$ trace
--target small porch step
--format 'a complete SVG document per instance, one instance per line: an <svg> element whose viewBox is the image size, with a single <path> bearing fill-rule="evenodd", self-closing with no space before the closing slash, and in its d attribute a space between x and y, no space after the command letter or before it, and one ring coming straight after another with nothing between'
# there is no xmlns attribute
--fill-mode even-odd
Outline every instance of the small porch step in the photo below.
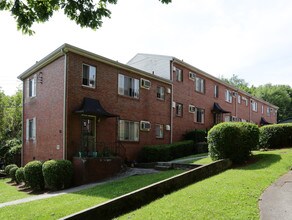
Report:
<svg viewBox="0 0 292 220"><path fill-rule="evenodd" d="M172 163L166 162L157 162L156 167L155 165L155 169L160 170L167 170L172 169Z"/></svg>

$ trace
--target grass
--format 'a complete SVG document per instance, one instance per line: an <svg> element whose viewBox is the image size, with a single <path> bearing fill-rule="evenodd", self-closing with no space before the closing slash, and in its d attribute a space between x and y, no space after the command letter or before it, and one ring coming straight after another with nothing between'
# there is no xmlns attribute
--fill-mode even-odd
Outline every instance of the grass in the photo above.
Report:
<svg viewBox="0 0 292 220"><path fill-rule="evenodd" d="M0 219L16 219L20 220L25 219L57 219L93 206L99 204L108 200L122 195L143 187L167 178L183 172L178 170L171 170L169 171L161 172L153 174L141 175L137 176L133 176L113 182L98 186L88 189L77 192L41 200L0 208Z"/></svg>
<svg viewBox="0 0 292 220"><path fill-rule="evenodd" d="M24 198L27 197L31 196L30 195L24 192L18 191L16 187L11 185L6 182L8 182L11 180L7 178L3 178L5 179L0 179L0 203L8 202L11 201Z"/></svg>
<svg viewBox="0 0 292 220"><path fill-rule="evenodd" d="M255 152L253 158L254 163L251 163L245 166L230 169L220 174L204 180L173 193L155 201L135 211L118 218L119 219L259 219L259 214L258 201L263 191L282 175L288 171L292 164L292 149L284 149L282 150L263 152Z"/></svg>

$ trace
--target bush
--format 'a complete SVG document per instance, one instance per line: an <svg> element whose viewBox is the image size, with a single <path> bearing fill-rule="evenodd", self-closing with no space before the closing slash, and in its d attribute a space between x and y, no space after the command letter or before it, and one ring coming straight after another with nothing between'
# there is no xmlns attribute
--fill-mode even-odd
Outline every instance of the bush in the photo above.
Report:
<svg viewBox="0 0 292 220"><path fill-rule="evenodd" d="M229 158L232 162L237 163L242 163L247 160L251 153L251 150L257 147L259 142L259 130L257 126L250 123L235 123L231 122L227 123L225 122L214 126L208 133L208 144L210 155L213 160L224 159Z"/></svg>
<svg viewBox="0 0 292 220"><path fill-rule="evenodd" d="M207 131L205 130L191 130L193 131L189 131L184 134L184 139L187 140L192 140L195 142L193 143L206 142L207 140Z"/></svg>
<svg viewBox="0 0 292 220"><path fill-rule="evenodd" d="M10 164L6 166L4 170L4 171L9 177L9 172L11 168L16 167L18 166L15 164Z"/></svg>
<svg viewBox="0 0 292 220"><path fill-rule="evenodd" d="M15 176L16 178L17 183L19 183L26 182L24 173L24 169L25 168L21 167L17 169L16 172Z"/></svg>
<svg viewBox="0 0 292 220"><path fill-rule="evenodd" d="M138 160L141 162L151 162L164 161L168 161L177 158L193 154L195 153L194 144L195 143L191 140L186 140L188 141L177 142L172 144L160 145L147 146L143 147L139 155Z"/></svg>
<svg viewBox="0 0 292 220"><path fill-rule="evenodd" d="M42 163L39 161L31 161L25 165L24 170L25 177L28 184L33 190L41 189L42 191L44 188L44 178L42 172Z"/></svg>
<svg viewBox="0 0 292 220"><path fill-rule="evenodd" d="M260 128L260 147L263 148L273 149L278 148L292 147L292 124L283 124L267 125Z"/></svg>
<svg viewBox="0 0 292 220"><path fill-rule="evenodd" d="M71 182L73 174L73 169L72 164L70 161L66 160L48 160L50 161L46 161L43 165L42 170L44 177L45 182L48 188L58 190L64 188L68 188L71 184Z"/></svg>
<svg viewBox="0 0 292 220"><path fill-rule="evenodd" d="M16 181L17 183L16 176L16 172L18 168L19 167L12 167L9 171L9 175L11 179L11 181Z"/></svg>

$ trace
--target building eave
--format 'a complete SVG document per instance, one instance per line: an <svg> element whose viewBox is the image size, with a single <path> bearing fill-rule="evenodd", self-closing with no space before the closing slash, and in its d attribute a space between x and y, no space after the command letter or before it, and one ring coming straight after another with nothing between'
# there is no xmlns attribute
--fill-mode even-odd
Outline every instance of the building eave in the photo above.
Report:
<svg viewBox="0 0 292 220"><path fill-rule="evenodd" d="M18 76L18 79L23 80L31 75L40 69L57 59L65 54L65 53L70 52L89 58L103 63L108 64L117 68L128 71L133 72L142 76L147 77L151 79L157 80L161 82L166 83L171 85L172 83L170 80L157 76L141 70L135 68L128 65L124 64L118 62L99 55L68 44L63 44L63 45L52 52L34 65Z"/></svg>

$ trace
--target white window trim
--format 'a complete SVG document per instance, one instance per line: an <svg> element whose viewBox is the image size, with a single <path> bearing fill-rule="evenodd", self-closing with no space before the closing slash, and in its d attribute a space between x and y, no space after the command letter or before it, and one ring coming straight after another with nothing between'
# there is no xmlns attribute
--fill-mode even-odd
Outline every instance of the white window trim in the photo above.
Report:
<svg viewBox="0 0 292 220"><path fill-rule="evenodd" d="M83 87L92 88L96 88L97 82L96 77L97 79L97 74L96 67L88 64L83 63L82 66L82 85ZM84 70L84 66L87 66L89 69L89 74L88 78L89 77L88 81L89 85L87 85L83 84L83 78ZM95 71L94 78L94 84L92 87L89 82L90 82L90 73L92 68L93 70L93 67Z"/></svg>
<svg viewBox="0 0 292 220"><path fill-rule="evenodd" d="M226 89L225 92L225 101L229 103L232 103L232 98L233 100L232 96L233 98L232 93L230 90Z"/></svg>
<svg viewBox="0 0 292 220"><path fill-rule="evenodd" d="M27 141L31 140L35 141L36 139L36 117L35 117L31 119L26 119L26 139ZM31 120L33 120L32 127L33 125L32 130L32 137L29 137L29 129L30 131L29 122Z"/></svg>
<svg viewBox="0 0 292 220"><path fill-rule="evenodd" d="M196 108L196 110L194 116L194 121L195 123L204 124L205 122L205 109L201 108ZM202 112L202 121L198 122L200 121L197 121L197 118L199 110L203 111Z"/></svg>
<svg viewBox="0 0 292 220"><path fill-rule="evenodd" d="M124 75L125 74L118 74L118 94L126 97L130 97L132 98L139 99L140 91L140 83L138 79ZM125 94L125 89L124 84L125 78L128 78L134 80L134 88L132 88L134 92L133 94L134 94L133 96Z"/></svg>
<svg viewBox="0 0 292 220"><path fill-rule="evenodd" d="M164 126L161 124L156 124L155 127L155 135L157 139L163 139L164 137ZM157 128L159 128L159 135L157 135L158 131L157 133Z"/></svg>
<svg viewBox="0 0 292 220"><path fill-rule="evenodd" d="M36 76L32 76L34 77L29 78L27 82L27 87L28 89L27 88L28 96L29 98L33 98L36 97ZM30 82L32 82L32 90L30 90ZM31 96L30 94L31 92Z"/></svg>
<svg viewBox="0 0 292 220"><path fill-rule="evenodd" d="M195 91L200 93L204 93L205 91L205 80L203 78L199 77L196 76L195 83Z"/></svg>
<svg viewBox="0 0 292 220"><path fill-rule="evenodd" d="M140 125L140 123L135 121L125 120L121 119L120 121L119 119L119 126L118 124L119 128L118 127L119 135L119 140L122 141L137 142L139 141ZM124 122L133 123L134 127L135 131L134 129L134 133L133 135L134 139L123 139L125 138L121 136L121 123L126 123ZM135 133L136 131L136 135Z"/></svg>

